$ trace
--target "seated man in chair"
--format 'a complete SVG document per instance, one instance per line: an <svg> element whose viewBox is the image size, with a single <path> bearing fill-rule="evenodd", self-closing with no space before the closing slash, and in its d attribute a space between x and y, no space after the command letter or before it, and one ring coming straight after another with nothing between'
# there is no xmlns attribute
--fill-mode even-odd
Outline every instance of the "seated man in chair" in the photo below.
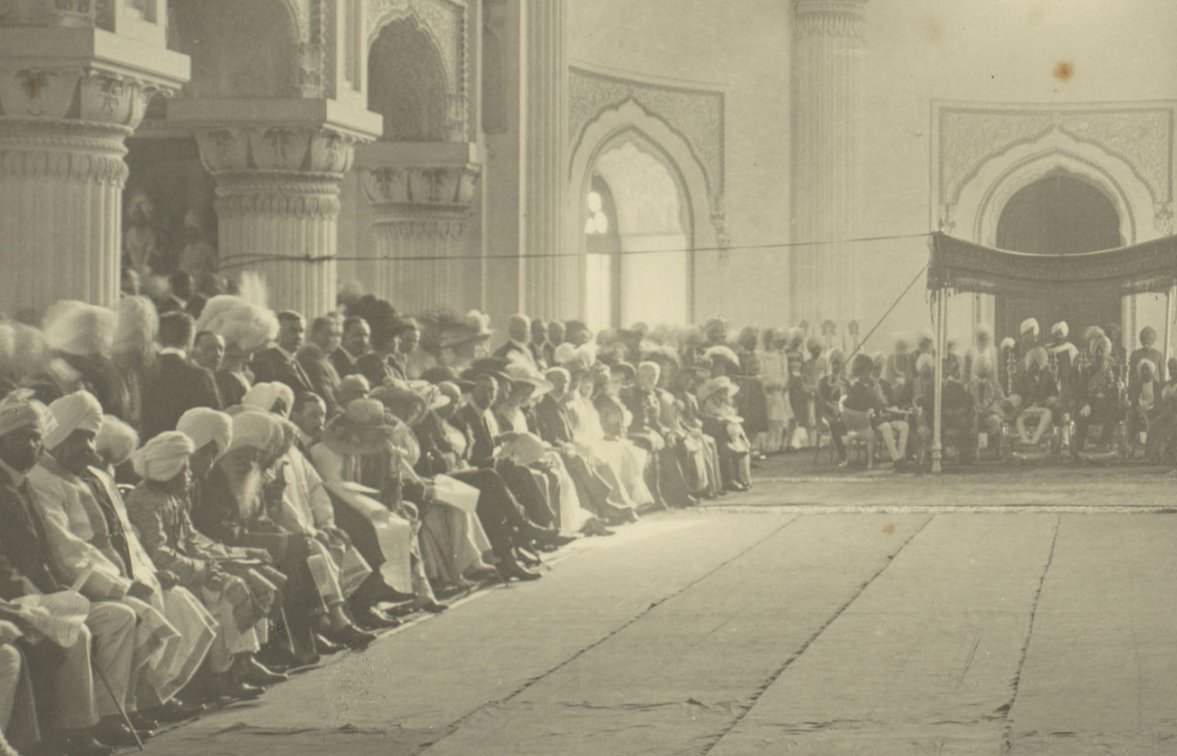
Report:
<svg viewBox="0 0 1177 756"><path fill-rule="evenodd" d="M882 438L896 471L904 471L909 429L908 423L902 420L889 420L886 413L887 409L882 400L872 386L873 360L865 354L858 354L854 359L851 366L852 382L849 387L842 405L845 410L869 414L873 428Z"/></svg>
<svg viewBox="0 0 1177 756"><path fill-rule="evenodd" d="M1072 453L1076 458L1083 450L1091 425L1099 425L1101 429L1100 443L1105 447L1109 445L1119 422L1122 418L1122 401L1123 387L1118 368L1112 357L1112 341L1104 336L1093 341L1091 361L1082 371L1078 383L1076 404L1079 408L1076 419L1075 439Z"/></svg>
<svg viewBox="0 0 1177 756"><path fill-rule="evenodd" d="M1013 394L1016 398L1014 403L1020 407L1016 420L1016 427L1019 439L1023 445L1036 446L1040 443L1046 431L1052 427L1056 411L1059 407L1057 382L1052 374L1046 369L1049 363L1049 355L1043 347L1036 347L1028 351L1024 359L1023 368L1015 378ZM1028 431L1027 426L1031 423L1035 424L1033 432Z"/></svg>

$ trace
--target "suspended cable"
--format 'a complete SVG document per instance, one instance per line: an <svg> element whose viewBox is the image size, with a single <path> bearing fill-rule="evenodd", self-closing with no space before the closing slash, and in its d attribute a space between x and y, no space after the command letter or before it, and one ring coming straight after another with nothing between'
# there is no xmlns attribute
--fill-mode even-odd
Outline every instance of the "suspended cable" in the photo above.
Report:
<svg viewBox="0 0 1177 756"><path fill-rule="evenodd" d="M252 253L240 253L223 257L218 260L218 267L222 269L234 269L261 262L299 262L311 264L330 261L345 262L474 262L490 260L503 260L577 258L585 257L585 253L557 253L505 253L481 255L440 256L434 255L414 255L406 256L392 255L370 256L353 255L316 256L256 255ZM755 245L744 245L725 247L699 247L643 250L620 250L612 254L621 256L721 252L744 252L802 248L887 241L910 240L931 237L930 232L916 234L890 235L834 240L795 242L783 242Z"/></svg>

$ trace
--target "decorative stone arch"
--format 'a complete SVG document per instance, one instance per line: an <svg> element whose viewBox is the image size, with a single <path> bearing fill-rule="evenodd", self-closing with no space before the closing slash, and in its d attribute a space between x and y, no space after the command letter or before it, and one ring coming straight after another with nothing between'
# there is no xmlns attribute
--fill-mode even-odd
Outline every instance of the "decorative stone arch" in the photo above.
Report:
<svg viewBox="0 0 1177 756"><path fill-rule="evenodd" d="M721 199L713 195L706 173L689 142L662 119L646 110L640 103L631 98L615 106L605 109L586 125L574 147L569 170L569 187L566 210L568 221L565 226L575 238L569 240L568 249L584 250L582 204L591 184L592 172L602 154L626 140L632 140L664 161L679 189L683 226L691 249L713 249L719 246L723 223ZM693 252L689 257L690 283L688 306L692 316L697 306L696 281L702 277L699 262ZM581 263L581 276L583 281L585 263Z"/></svg>
<svg viewBox="0 0 1177 756"><path fill-rule="evenodd" d="M444 0L368 0L365 23L365 48L369 53L385 27L392 23L408 21L428 39L444 71L450 136L450 140L465 141L468 116L466 112L469 46L466 30L467 24L467 9L465 5Z"/></svg>
<svg viewBox="0 0 1177 756"><path fill-rule="evenodd" d="M1124 244L1132 244L1161 236L1154 222L1155 204L1150 190L1127 162L1096 144L1079 140L1061 129L1054 129L1037 140L1017 145L987 159L962 187L952 213L958 234L963 231L974 241L987 245L995 244L998 224L1005 205L1016 192L1055 172L1064 172L1097 188L1111 201L1120 217L1120 234Z"/></svg>
<svg viewBox="0 0 1177 756"><path fill-rule="evenodd" d="M602 153L628 134L638 139L663 158L675 174L683 193L683 208L691 214L684 225L696 248L716 247L722 224L722 200L712 194L707 175L689 143L663 120L645 109L635 100L629 99L619 105L604 110L584 128L574 148L569 173L570 184L568 218L572 220L568 227L578 231L583 224L574 221L580 217L582 200L591 182L591 170Z"/></svg>
<svg viewBox="0 0 1177 756"><path fill-rule="evenodd" d="M368 110L384 114L385 119L383 139L387 141L446 141L450 135L451 117L448 104L452 101L442 53L430 31L414 16L407 14L384 23L368 45Z"/></svg>
<svg viewBox="0 0 1177 756"><path fill-rule="evenodd" d="M1121 244L1129 245L1164 236L1166 219L1159 213L1153 194L1131 165L1101 145L1078 139L1062 128L1054 128L1036 140L1019 143L986 159L962 185L955 203L949 206L951 223L957 233L986 246L996 246L998 225L1007 203L1019 191L1052 174L1061 173L1095 187L1110 200L1120 219ZM1121 305L1125 339L1131 339L1138 322L1156 322L1158 305L1152 294L1124 297ZM987 294L972 297L972 323L993 326L996 316L995 299Z"/></svg>

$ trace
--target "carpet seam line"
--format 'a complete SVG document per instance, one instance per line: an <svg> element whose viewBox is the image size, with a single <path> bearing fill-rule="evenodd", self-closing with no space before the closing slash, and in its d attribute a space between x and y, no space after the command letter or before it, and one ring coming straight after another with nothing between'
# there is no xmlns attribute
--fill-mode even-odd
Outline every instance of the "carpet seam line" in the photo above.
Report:
<svg viewBox="0 0 1177 756"><path fill-rule="evenodd" d="M763 695L820 637L894 562L915 538L922 533L936 517L934 513L914 532L886 562L856 590L849 599L841 606L777 669L755 690L752 698L735 717L731 723L720 732L716 734L701 752L701 756L706 756L712 752L728 734L735 730L756 705Z"/></svg>

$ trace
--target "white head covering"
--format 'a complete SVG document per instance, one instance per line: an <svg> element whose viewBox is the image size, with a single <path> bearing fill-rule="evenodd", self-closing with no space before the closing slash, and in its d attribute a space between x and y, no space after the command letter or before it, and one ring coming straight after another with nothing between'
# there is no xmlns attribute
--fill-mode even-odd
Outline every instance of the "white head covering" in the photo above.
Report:
<svg viewBox="0 0 1177 756"><path fill-rule="evenodd" d="M196 332L210 331L223 337L227 346L246 352L259 350L276 337L279 327L275 314L268 309L237 296L220 295L210 299L206 304L195 326Z"/></svg>
<svg viewBox="0 0 1177 756"><path fill-rule="evenodd" d="M1055 337L1065 339L1069 334L1069 327L1068 323L1064 321L1060 321L1052 326L1051 332Z"/></svg>
<svg viewBox="0 0 1177 756"><path fill-rule="evenodd" d="M280 400L284 403L284 410L280 414L284 417L288 417L294 401L294 395L292 390L284 384L276 382L269 383L259 383L250 388L245 394L242 400L244 406L268 412L274 411L275 404Z"/></svg>
<svg viewBox="0 0 1177 756"><path fill-rule="evenodd" d="M188 436L197 450L201 449L211 442L216 442L218 457L228 451L233 437L233 420L228 414L208 408L201 407L187 410L177 423L177 430Z"/></svg>
<svg viewBox="0 0 1177 756"><path fill-rule="evenodd" d="M576 355L576 348L573 344L565 342L556 347L553 358L555 363L559 365L565 364L573 360Z"/></svg>
<svg viewBox="0 0 1177 756"><path fill-rule="evenodd" d="M139 435L132 427L115 416L105 415L95 441L96 449L101 457L109 464L117 467L129 459L139 444Z"/></svg>
<svg viewBox="0 0 1177 756"><path fill-rule="evenodd" d="M1040 332L1040 326L1035 318L1026 318L1021 324L1019 330L1019 334L1032 333L1034 336L1038 336Z"/></svg>
<svg viewBox="0 0 1177 756"><path fill-rule="evenodd" d="M232 438L229 451L245 448L253 448L267 453L272 450L283 432L280 422L276 417L267 411L251 411L247 410L234 416L232 426Z"/></svg>
<svg viewBox="0 0 1177 756"><path fill-rule="evenodd" d="M194 450L193 444L187 435L178 431L166 431L156 436L132 455L132 462L135 472L144 479L159 482L171 481L178 474Z"/></svg>
<svg viewBox="0 0 1177 756"><path fill-rule="evenodd" d="M47 449L53 449L61 445L75 430L87 430L97 434L101 427L103 419L103 410L97 399L91 394L85 391L78 391L53 401L48 407L55 422L54 427L44 433L44 444Z"/></svg>
<svg viewBox="0 0 1177 756"><path fill-rule="evenodd" d="M0 438L28 427L35 427L44 432L47 425L52 425L53 421L43 404L32 399L33 391L25 389L19 389L9 393L0 403Z"/></svg>
<svg viewBox="0 0 1177 756"><path fill-rule="evenodd" d="M73 300L66 300L55 303L48 309L43 320L44 334L49 347L59 352L81 356L90 356L110 353L113 343L116 317L114 312L106 308Z"/></svg>

